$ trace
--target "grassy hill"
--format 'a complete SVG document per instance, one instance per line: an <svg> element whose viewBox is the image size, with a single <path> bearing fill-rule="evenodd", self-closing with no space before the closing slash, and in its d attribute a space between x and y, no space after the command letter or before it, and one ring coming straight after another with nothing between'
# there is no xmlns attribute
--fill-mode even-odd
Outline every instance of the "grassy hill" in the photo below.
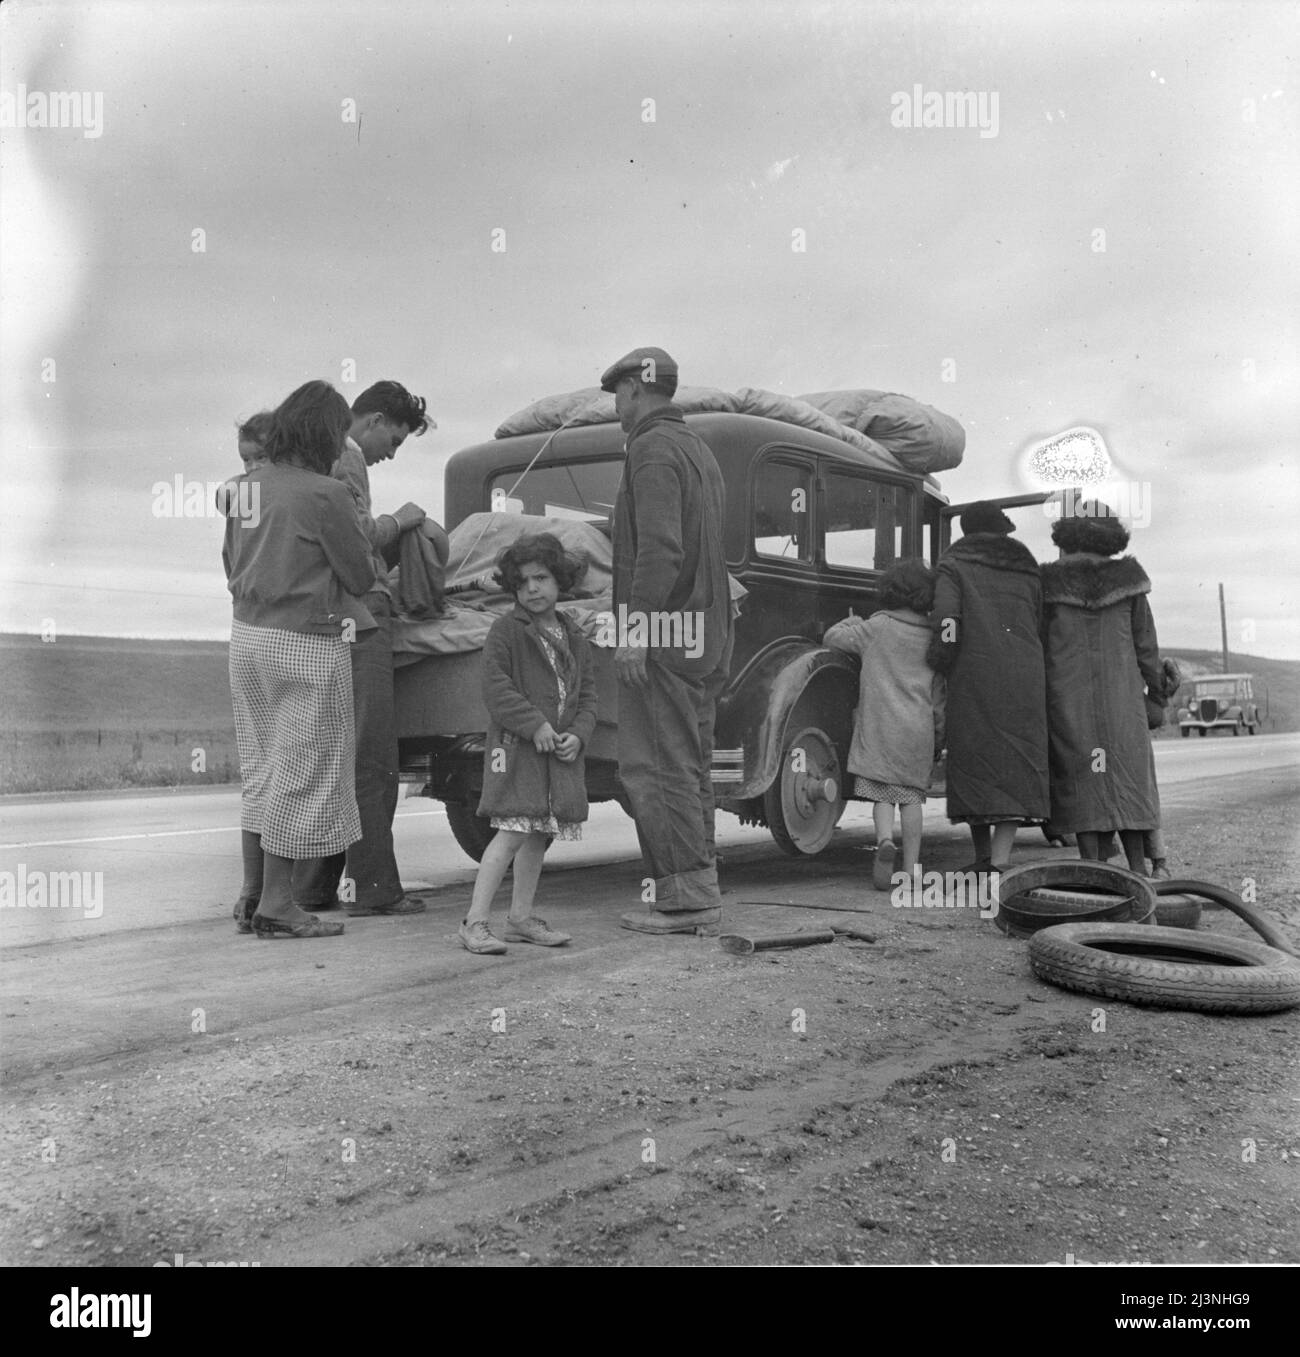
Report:
<svg viewBox="0 0 1300 1357"><path fill-rule="evenodd" d="M46 644L33 635L0 634L0 792L91 789L101 787L179 785L238 780L238 768L227 672L226 642L66 636ZM1268 711L1265 732L1300 730L1300 663L1230 653L1231 669L1255 674L1257 701ZM1172 648L1164 651L1178 659L1187 674L1222 672L1220 652Z"/></svg>
<svg viewBox="0 0 1300 1357"><path fill-rule="evenodd" d="M0 793L140 786L172 786L237 781L238 774L225 642L65 636L47 644L32 635L0 634Z"/></svg>
<svg viewBox="0 0 1300 1357"><path fill-rule="evenodd" d="M24 731L96 728L117 730L162 729L224 723L233 729L225 642L66 636L45 644L37 636L0 634L0 729Z"/></svg>

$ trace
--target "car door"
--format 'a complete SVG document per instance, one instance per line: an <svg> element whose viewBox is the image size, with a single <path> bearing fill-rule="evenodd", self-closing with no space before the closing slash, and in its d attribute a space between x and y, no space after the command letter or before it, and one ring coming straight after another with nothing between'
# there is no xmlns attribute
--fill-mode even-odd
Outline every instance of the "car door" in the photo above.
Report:
<svg viewBox="0 0 1300 1357"><path fill-rule="evenodd" d="M847 616L850 609L862 617L877 608L879 576L898 560L913 558L919 554L916 487L908 482L843 464L822 464L818 480L817 563L819 576L817 620L822 630Z"/></svg>

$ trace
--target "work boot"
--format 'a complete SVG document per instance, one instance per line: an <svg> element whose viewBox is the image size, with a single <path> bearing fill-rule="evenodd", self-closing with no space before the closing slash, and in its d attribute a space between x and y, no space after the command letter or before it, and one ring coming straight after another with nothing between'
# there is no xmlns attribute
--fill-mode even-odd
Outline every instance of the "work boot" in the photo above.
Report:
<svg viewBox="0 0 1300 1357"><path fill-rule="evenodd" d="M654 910L632 911L621 916L621 926L630 930L652 934L686 933L715 938L720 934L722 907L709 908L666 912Z"/></svg>

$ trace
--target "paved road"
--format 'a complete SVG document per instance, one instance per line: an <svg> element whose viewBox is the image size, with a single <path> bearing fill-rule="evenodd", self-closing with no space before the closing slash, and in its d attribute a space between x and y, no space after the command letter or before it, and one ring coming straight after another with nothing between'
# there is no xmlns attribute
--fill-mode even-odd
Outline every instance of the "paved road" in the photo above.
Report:
<svg viewBox="0 0 1300 1357"><path fill-rule="evenodd" d="M436 808L412 798L398 812L399 854L415 878L444 886L419 917L355 920L338 942L270 945L236 935L227 913L236 873L235 795L222 792L0 804L0 869L104 871L104 916L40 909L0 910L4 1081L0 1149L10 1166L0 1250L4 1262L146 1263L172 1257L334 1263L473 1257L482 1261L828 1261L837 1256L899 1262L1059 1260L1087 1228L1095 1258L1294 1260L1295 1187L1275 1151L1291 1143L1295 1014L1235 1024L1172 1011L1115 1013L1109 1035L1092 1025L1092 1000L1032 981L1022 948L968 911L900 911L867 886L868 809L855 805L840 841L819 860L788 859L761 833L721 817L729 927L759 933L827 925L831 911L851 910L878 941L738 959L700 941L626 934L616 918L640 878L630 826L617 808L598 811L587 842L560 846L541 886L544 914L575 936L572 947L475 958L456 945L455 927L472 872ZM1295 815L1297 737L1167 743L1158 750L1171 838L1198 875L1228 882L1247 867L1261 876L1261 900L1294 926L1295 860L1281 817ZM926 860L941 872L968 860L967 837L931 806ZM928 1148L941 1112L971 1174L956 1191ZM1255 1171L1241 1174L1239 1135L1268 1147ZM1170 1128L1178 1158L1152 1157L1151 1128ZM654 1135L660 1170L643 1174L645 1135ZM1067 857L1024 833L1025 856ZM861 1210L887 1223L864 1244Z"/></svg>
<svg viewBox="0 0 1300 1357"><path fill-rule="evenodd" d="M86 881L103 908L96 918L93 908L0 908L0 949L60 939L82 939L105 932L208 922L230 908L239 885L238 793L234 790L199 790L145 795L135 793L61 799L17 798L0 800L0 893L33 873L91 873ZM1251 771L1278 785L1294 786L1300 758L1300 733L1248 738L1221 737L1157 741L1155 756L1166 806L1206 804L1214 785L1206 779ZM395 826L398 859L411 886L472 884L476 867L454 841L441 804L411 795L399 803ZM583 842L554 844L547 863L568 867L635 860L638 850L629 820L613 803L594 807ZM721 850L768 843L767 830L741 827L731 815L718 815ZM870 841L870 806L852 802L841 823L841 833ZM947 823L941 802L933 801L926 808L926 835L931 840L965 834ZM1023 844L1037 838L1025 832Z"/></svg>

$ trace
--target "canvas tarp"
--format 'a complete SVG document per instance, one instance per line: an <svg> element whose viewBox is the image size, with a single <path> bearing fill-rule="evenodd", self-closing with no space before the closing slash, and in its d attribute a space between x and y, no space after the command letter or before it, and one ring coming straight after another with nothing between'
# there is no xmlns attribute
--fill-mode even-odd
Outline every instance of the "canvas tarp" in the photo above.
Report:
<svg viewBox="0 0 1300 1357"><path fill-rule="evenodd" d="M614 395L593 387L541 399L510 416L496 430L495 437L499 439L525 434L555 430L567 423L570 427L617 422ZM714 388L682 386L674 393L673 402L686 413L736 412L738 408L737 396Z"/></svg>
<svg viewBox="0 0 1300 1357"><path fill-rule="evenodd" d="M870 453L891 465L896 460L886 445L846 420L837 419L804 400L756 388L742 388L735 393L707 387L679 387L672 400L686 414L719 412L750 414L808 428ZM613 395L594 387L543 398L511 416L496 429L495 437L499 439L513 436L554 431L567 424L571 427L617 422Z"/></svg>
<svg viewBox="0 0 1300 1357"><path fill-rule="evenodd" d="M958 466L962 460L965 444L965 431L955 418L905 395L865 389L808 393L799 398L841 424L849 426L886 449L909 470L930 474Z"/></svg>
<svg viewBox="0 0 1300 1357"><path fill-rule="evenodd" d="M520 537L545 532L555 535L568 552L587 561L587 570L573 592L581 597L558 605L592 635L598 626L597 614L612 607L612 552L608 539L596 529L580 521L515 514L482 512L470 516L450 532L444 617L418 621L399 615L394 619L393 646L396 664L407 663L430 654L457 654L481 649L496 618L513 608L515 595L502 591L493 578L499 553Z"/></svg>
<svg viewBox="0 0 1300 1357"><path fill-rule="evenodd" d="M549 531L556 536L567 551L586 560L588 568L573 590L574 598L559 602L558 609L572 617L596 645L613 645L609 621L612 610L612 552L609 540L592 525L573 520L514 514L481 512L470 516L450 532L444 617L420 621L396 615L393 628L394 664L401 667L430 655L463 654L481 649L495 620L514 606L515 595L502 591L493 578L499 553L520 537ZM728 576L734 609L747 593L743 585Z"/></svg>

